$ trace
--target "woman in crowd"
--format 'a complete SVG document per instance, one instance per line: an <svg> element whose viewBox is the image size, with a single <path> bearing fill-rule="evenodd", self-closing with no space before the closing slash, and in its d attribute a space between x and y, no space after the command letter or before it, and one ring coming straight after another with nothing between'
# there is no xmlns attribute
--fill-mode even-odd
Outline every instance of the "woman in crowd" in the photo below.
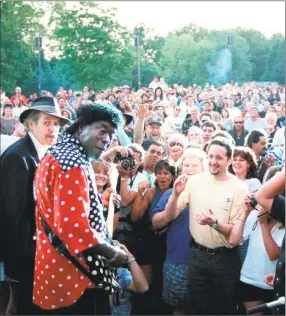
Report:
<svg viewBox="0 0 286 316"><path fill-rule="evenodd" d="M16 121L15 120L13 114L13 108L12 104L5 104L4 106L3 113L1 119L1 134L8 135L12 135L14 131L15 127L14 126Z"/></svg>
<svg viewBox="0 0 286 316"><path fill-rule="evenodd" d="M195 126L191 126L188 131L188 135L187 135L189 143L193 143L201 145L202 143L202 131L199 127Z"/></svg>
<svg viewBox="0 0 286 316"><path fill-rule="evenodd" d="M164 98L163 95L163 91L161 87L157 87L155 90L154 97L154 104L156 104L160 103L163 99Z"/></svg>
<svg viewBox="0 0 286 316"><path fill-rule="evenodd" d="M104 161L93 161L92 164L95 176L95 181L98 193L102 200L104 205L104 211L103 209L105 219L106 219L108 224L108 228L112 228L110 230L111 235L115 230L117 226L119 216L120 206L121 197L112 189L111 184L111 166L108 162ZM112 192L113 201L115 208L111 215L108 208L109 206L109 199Z"/></svg>
<svg viewBox="0 0 286 316"><path fill-rule="evenodd" d="M176 169L177 169L180 163L179 160L183 154L184 151L187 144L187 141L185 136L181 134L175 134L168 138L167 143L167 159L169 163L176 167Z"/></svg>
<svg viewBox="0 0 286 316"><path fill-rule="evenodd" d="M261 183L257 178L257 164L255 155L253 151L247 147L239 146L234 149L233 160L232 164L230 167L230 172L240 179L246 183L250 193L255 192L261 187Z"/></svg>
<svg viewBox="0 0 286 316"><path fill-rule="evenodd" d="M135 307L135 311L138 308L144 314L168 314L168 311L162 299L163 265L166 253L166 230L161 231L155 230L152 224L152 210L155 208L163 194L171 188L173 184L175 176L175 168L165 160L159 160L155 166L155 175L156 177L155 186L146 191L145 186L141 186L139 182L138 190L138 194L131 208L131 219L134 223L134 232L137 236L140 242L136 250L135 257L142 268L150 286L150 290L146 293L144 298L139 298Z"/></svg>
<svg viewBox="0 0 286 316"><path fill-rule="evenodd" d="M20 99L16 97L13 102L14 107L13 110L14 117L19 117L22 112L28 109L28 107L23 104L21 104L21 100Z"/></svg>
<svg viewBox="0 0 286 316"><path fill-rule="evenodd" d="M224 107L222 110L221 116L222 115L221 121L224 125L227 131L231 130L232 126L232 123L229 117L229 113L227 109L227 108Z"/></svg>
<svg viewBox="0 0 286 316"><path fill-rule="evenodd" d="M244 240L249 240L249 244L246 256L240 274L240 282L239 289L240 297L244 304L246 310L260 304L270 302L274 300L274 294L273 287L265 283L265 276L271 274L275 273L275 269L280 250L285 233L285 228L273 218L258 205L249 215L245 224L243 236ZM246 200L246 205L250 210L254 209L250 205L250 196Z"/></svg>
<svg viewBox="0 0 286 316"><path fill-rule="evenodd" d="M166 258L164 263L163 284L163 300L173 307L173 315L186 315L187 287L187 279L190 250L189 246L191 238L189 227L189 209L187 206L175 220L169 223L166 219L164 210L173 190L169 189L162 197L156 207L152 212L152 221L154 228L161 229L168 226L167 237L167 247ZM181 161L181 174L189 176L205 171L207 168L207 156L201 149L191 148L185 151Z"/></svg>

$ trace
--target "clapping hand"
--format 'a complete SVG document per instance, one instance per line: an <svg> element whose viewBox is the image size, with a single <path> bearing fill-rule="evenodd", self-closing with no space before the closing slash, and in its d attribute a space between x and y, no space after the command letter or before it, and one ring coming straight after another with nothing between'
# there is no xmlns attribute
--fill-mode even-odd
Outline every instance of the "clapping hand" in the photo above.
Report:
<svg viewBox="0 0 286 316"><path fill-rule="evenodd" d="M209 208L208 213L197 213L195 216L195 220L201 225L210 225L216 223L216 219L212 211Z"/></svg>

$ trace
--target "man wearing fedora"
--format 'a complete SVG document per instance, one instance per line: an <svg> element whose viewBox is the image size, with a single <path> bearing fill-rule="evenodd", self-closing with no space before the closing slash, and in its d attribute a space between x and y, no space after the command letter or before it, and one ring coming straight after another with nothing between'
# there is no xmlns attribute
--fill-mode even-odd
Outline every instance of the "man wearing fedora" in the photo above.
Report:
<svg viewBox="0 0 286 316"><path fill-rule="evenodd" d="M35 99L31 107L20 114L20 122L24 124L27 134L13 144L1 155L0 162L1 167L0 174L1 187L0 190L0 261L4 261L5 277L15 280L17 301L16 306L17 314L38 314L37 310L32 301L33 278L36 243L34 236L36 231L35 218L35 205L33 191L33 183L35 171L41 159L45 154L47 149L56 142L58 136L60 125L66 124L68 120L62 116L56 100L51 97L44 96Z"/></svg>

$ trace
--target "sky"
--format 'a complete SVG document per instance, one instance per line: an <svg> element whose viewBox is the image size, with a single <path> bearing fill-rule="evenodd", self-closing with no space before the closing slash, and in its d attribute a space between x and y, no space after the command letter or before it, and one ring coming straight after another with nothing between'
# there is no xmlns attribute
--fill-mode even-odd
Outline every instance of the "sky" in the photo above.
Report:
<svg viewBox="0 0 286 316"><path fill-rule="evenodd" d="M261 31L265 36L269 37L275 33L281 33L285 35L285 1L186 1L100 1L101 6L106 7L113 7L117 8L117 17L119 22L123 25L129 28L133 28L141 23L143 23L150 28L154 28L154 34L165 36L171 31L192 23L205 28L219 30L239 27L252 28Z"/></svg>

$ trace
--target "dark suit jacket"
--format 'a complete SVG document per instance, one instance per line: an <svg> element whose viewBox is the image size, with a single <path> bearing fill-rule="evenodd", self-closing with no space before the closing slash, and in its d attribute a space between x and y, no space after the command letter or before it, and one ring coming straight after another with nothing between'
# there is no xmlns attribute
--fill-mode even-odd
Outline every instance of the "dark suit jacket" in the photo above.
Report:
<svg viewBox="0 0 286 316"><path fill-rule="evenodd" d="M13 278L19 278L19 273L23 273L22 268L25 262L33 262L35 254L35 242L33 239L35 232L35 204L33 192L33 182L35 171L39 162L39 158L35 147L29 135L27 135L10 146L0 157L0 179L1 183L0 194L0 261L3 260L5 265L5 271L7 275Z"/></svg>

